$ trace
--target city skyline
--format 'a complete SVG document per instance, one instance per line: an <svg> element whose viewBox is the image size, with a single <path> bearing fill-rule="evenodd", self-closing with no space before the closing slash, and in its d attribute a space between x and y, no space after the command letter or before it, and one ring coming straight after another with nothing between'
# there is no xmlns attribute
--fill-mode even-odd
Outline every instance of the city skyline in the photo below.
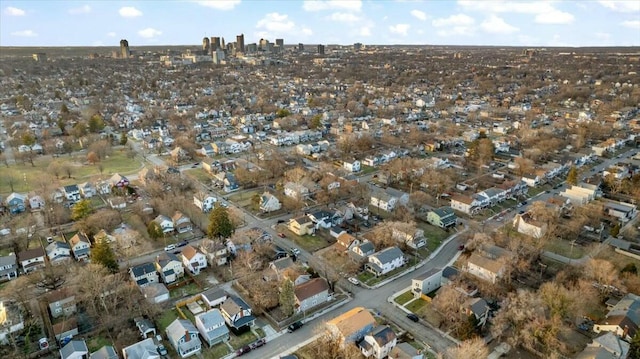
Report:
<svg viewBox="0 0 640 359"><path fill-rule="evenodd" d="M2 0L0 12L0 46L118 46L119 39L127 39L132 47L150 45L199 45L204 37L224 37L227 42L235 41L237 35L244 34L244 44L257 43L262 37L274 43L276 38L283 38L286 46L300 43L349 45L355 43L382 45L485 45L510 46L640 46L640 2L636 1L426 1L246 1L234 0L224 1L146 2L8 1Z"/></svg>

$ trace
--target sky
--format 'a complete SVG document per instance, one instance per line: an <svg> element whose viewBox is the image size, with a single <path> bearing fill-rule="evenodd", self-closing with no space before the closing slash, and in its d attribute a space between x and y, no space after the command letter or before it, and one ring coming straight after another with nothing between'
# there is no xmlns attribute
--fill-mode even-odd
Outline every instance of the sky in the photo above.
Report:
<svg viewBox="0 0 640 359"><path fill-rule="evenodd" d="M164 1L39 1L35 0L23 1L0 0L0 46L118 46L120 39L127 39L131 48L143 45L201 45L203 37L222 36L229 43L239 34L245 34L245 45L264 38L274 43L276 38L283 38L285 44L352 44L356 42L367 44L545 46L640 46L640 0L526 1L460 0L456 1L434 0L382 0L274 1L258 0Z"/></svg>

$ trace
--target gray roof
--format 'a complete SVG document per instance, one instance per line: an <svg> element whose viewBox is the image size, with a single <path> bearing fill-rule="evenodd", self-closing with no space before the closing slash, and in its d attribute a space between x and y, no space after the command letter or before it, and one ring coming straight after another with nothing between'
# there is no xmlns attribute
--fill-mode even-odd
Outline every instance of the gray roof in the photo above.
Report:
<svg viewBox="0 0 640 359"><path fill-rule="evenodd" d="M158 255L156 260L159 265L163 268L172 261L176 261L181 262L176 255L170 252L163 252Z"/></svg>
<svg viewBox="0 0 640 359"><path fill-rule="evenodd" d="M214 287L200 294L204 297L210 302L214 301L221 298L226 298L227 294L223 289Z"/></svg>
<svg viewBox="0 0 640 359"><path fill-rule="evenodd" d="M127 352L127 359L156 359L161 358L157 351L156 346L152 338L148 338L123 349L123 352Z"/></svg>
<svg viewBox="0 0 640 359"><path fill-rule="evenodd" d="M442 271L442 269L437 267L435 268L433 268L422 274L414 278L416 280L417 280L421 281L431 277L435 274L441 271Z"/></svg>
<svg viewBox="0 0 640 359"><path fill-rule="evenodd" d="M0 256L0 267L3 267L11 265L12 266L16 266L17 264L16 256L15 253L11 252L11 253L5 256Z"/></svg>
<svg viewBox="0 0 640 359"><path fill-rule="evenodd" d="M370 253L374 251L375 251L375 247L372 242L368 241L364 241L366 242L363 242L359 245L358 246L363 253Z"/></svg>
<svg viewBox="0 0 640 359"><path fill-rule="evenodd" d="M147 262L131 268L131 272L132 272L134 277L140 277L146 275L147 273L156 272L155 266L151 263Z"/></svg>
<svg viewBox="0 0 640 359"><path fill-rule="evenodd" d="M88 349L86 344L84 340L72 340L63 347L60 351L61 358L64 359L71 357L75 353L82 353L89 354Z"/></svg>
<svg viewBox="0 0 640 359"><path fill-rule="evenodd" d="M155 332L155 327L153 323L149 320L145 318L139 317L135 317L134 320L135 324L138 328L142 335L152 331Z"/></svg>
<svg viewBox="0 0 640 359"><path fill-rule="evenodd" d="M455 215L455 214L451 208L452 207L444 206L446 207L441 207L433 210L440 218L444 217L448 215Z"/></svg>
<svg viewBox="0 0 640 359"><path fill-rule="evenodd" d="M391 262L396 259L403 256L403 252L397 247L393 246L380 251L380 252L371 255L377 257L378 259L382 264Z"/></svg>
<svg viewBox="0 0 640 359"><path fill-rule="evenodd" d="M450 266L446 266L443 270L442 275L443 277L448 279L451 280L460 273L459 272L455 267Z"/></svg>
<svg viewBox="0 0 640 359"><path fill-rule="evenodd" d="M395 332L388 326L379 326L373 330L370 334L380 347L382 347L391 342L396 338Z"/></svg>
<svg viewBox="0 0 640 359"><path fill-rule="evenodd" d="M90 358L91 359L119 359L119 358L113 346L105 345L97 351L93 353L91 353Z"/></svg>
<svg viewBox="0 0 640 359"><path fill-rule="evenodd" d="M185 334L185 332L194 333L198 332L196 327L189 320L183 319L175 319L166 329L167 336L172 342L177 343Z"/></svg>
<svg viewBox="0 0 640 359"><path fill-rule="evenodd" d="M218 326L216 329L202 333L204 338L208 341L218 338L224 335L229 333L228 328L224 325L225 321L221 313L218 309L212 309L196 316L203 324L205 328L213 326ZM223 324L220 326L218 325Z"/></svg>

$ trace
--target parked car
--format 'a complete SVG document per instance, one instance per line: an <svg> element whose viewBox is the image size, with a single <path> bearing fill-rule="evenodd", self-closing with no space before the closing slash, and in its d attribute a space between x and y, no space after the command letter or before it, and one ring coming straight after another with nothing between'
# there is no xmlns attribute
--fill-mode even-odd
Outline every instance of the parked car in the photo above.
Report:
<svg viewBox="0 0 640 359"><path fill-rule="evenodd" d="M186 240L184 240L178 243L177 244L176 246L178 247L182 247L187 245L188 243L188 241Z"/></svg>
<svg viewBox="0 0 640 359"><path fill-rule="evenodd" d="M462 251L463 250L465 249L465 245L463 244L462 244L458 246L458 250Z"/></svg>
<svg viewBox="0 0 640 359"><path fill-rule="evenodd" d="M280 232L278 233L278 237L282 238L286 238L286 235L284 233Z"/></svg>
<svg viewBox="0 0 640 359"><path fill-rule="evenodd" d="M296 321L288 327L288 332L291 333L299 329L303 326L303 323L300 321Z"/></svg>
<svg viewBox="0 0 640 359"><path fill-rule="evenodd" d="M410 314L407 314L407 318L414 322L418 322L419 321L419 317L416 315L412 313L408 313Z"/></svg>
<svg viewBox="0 0 640 359"><path fill-rule="evenodd" d="M355 285L359 285L360 283L358 279L353 277L349 277L348 280L350 282Z"/></svg>
<svg viewBox="0 0 640 359"><path fill-rule="evenodd" d="M175 244L171 244L167 246L163 249L168 252L173 250L177 247L176 246Z"/></svg>
<svg viewBox="0 0 640 359"><path fill-rule="evenodd" d="M168 354L168 352L164 345L160 344L157 346L157 350L158 354L162 355L163 356Z"/></svg>
<svg viewBox="0 0 640 359"><path fill-rule="evenodd" d="M247 345L237 350L236 355L237 356L241 356L245 354L250 352L252 350L250 346Z"/></svg>
<svg viewBox="0 0 640 359"><path fill-rule="evenodd" d="M282 224L286 222L285 220L279 219L281 220L277 220L277 224Z"/></svg>
<svg viewBox="0 0 640 359"><path fill-rule="evenodd" d="M293 248L292 247L291 252L294 256L299 256L301 252L300 251L298 248Z"/></svg>
<svg viewBox="0 0 640 359"><path fill-rule="evenodd" d="M266 344L266 339L264 338L260 338L262 339L259 339L253 343L250 344L251 349L256 349Z"/></svg>

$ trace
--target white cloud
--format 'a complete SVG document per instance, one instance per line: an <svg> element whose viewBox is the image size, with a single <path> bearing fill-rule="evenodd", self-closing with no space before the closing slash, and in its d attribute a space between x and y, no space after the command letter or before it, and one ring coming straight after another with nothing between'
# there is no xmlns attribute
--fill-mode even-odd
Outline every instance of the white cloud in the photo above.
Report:
<svg viewBox="0 0 640 359"><path fill-rule="evenodd" d="M92 9L91 8L89 5L82 5L84 6L69 9L68 12L70 14L83 14L90 13Z"/></svg>
<svg viewBox="0 0 640 359"><path fill-rule="evenodd" d="M11 33L12 36L23 37L35 37L39 34L36 33L32 30L23 30L21 31L16 31Z"/></svg>
<svg viewBox="0 0 640 359"><path fill-rule="evenodd" d="M460 26L469 26L474 24L475 20L469 16L462 14L458 14L456 15L452 15L446 18L440 18L432 20L432 25L435 27Z"/></svg>
<svg viewBox="0 0 640 359"><path fill-rule="evenodd" d="M458 0L458 5L466 11L470 11L492 13L509 13L528 14L535 15L534 19L536 23L545 24L568 24L574 22L574 16L570 13L557 9L551 1L508 1L504 0L490 1Z"/></svg>
<svg viewBox="0 0 640 359"><path fill-rule="evenodd" d="M611 10L619 12L640 12L640 2L636 0L615 1L609 0L602 0L598 2L603 6Z"/></svg>
<svg viewBox="0 0 640 359"><path fill-rule="evenodd" d="M307 36L309 36L313 35L313 31L311 29L307 28L302 28L302 33Z"/></svg>
<svg viewBox="0 0 640 359"><path fill-rule="evenodd" d="M328 19L332 21L350 23L359 21L360 19L358 16L350 13L340 12L336 12L331 14L328 18Z"/></svg>
<svg viewBox="0 0 640 359"><path fill-rule="evenodd" d="M123 7L119 9L119 12L120 16L129 18L142 16L143 14L142 12L134 7Z"/></svg>
<svg viewBox="0 0 640 359"><path fill-rule="evenodd" d="M242 2L239 0L200 0L194 2L200 5L218 10L225 11L232 10Z"/></svg>
<svg viewBox="0 0 640 359"><path fill-rule="evenodd" d="M371 36L371 28L368 26L362 26L359 30L357 34L359 35L357 36L367 37Z"/></svg>
<svg viewBox="0 0 640 359"><path fill-rule="evenodd" d="M426 21L427 19L428 18L426 13L422 11L415 9L410 12L410 13L412 16L422 21Z"/></svg>
<svg viewBox="0 0 640 359"><path fill-rule="evenodd" d="M403 36L407 36L408 34L408 30L410 29L410 25L408 24L398 24L390 26L389 27L389 31L394 34L402 35Z"/></svg>
<svg viewBox="0 0 640 359"><path fill-rule="evenodd" d="M594 37L600 40L606 41L610 40L611 36L612 35L608 33L596 32L594 35L596 36Z"/></svg>
<svg viewBox="0 0 640 359"><path fill-rule="evenodd" d="M281 33L288 32L294 29L295 23L288 19L288 15L284 14L280 14L276 12L265 14L265 17L258 21L256 25L256 28L265 30L271 33Z"/></svg>
<svg viewBox="0 0 640 359"><path fill-rule="evenodd" d="M6 7L4 13L10 16L23 16L27 13L22 9L18 8L9 6L10 7Z"/></svg>
<svg viewBox="0 0 640 359"><path fill-rule="evenodd" d="M138 31L138 35L144 38L150 39L161 35L162 33L163 32L153 28L148 27L150 28L148 28Z"/></svg>
<svg viewBox="0 0 640 359"><path fill-rule="evenodd" d="M109 37L115 37L116 35L116 33L114 32L108 32L107 35Z"/></svg>
<svg viewBox="0 0 640 359"><path fill-rule="evenodd" d="M569 13L557 10L555 10L548 13L540 14L536 15L535 22L541 24L571 24L574 20L574 16Z"/></svg>
<svg viewBox="0 0 640 359"><path fill-rule="evenodd" d="M640 30L640 20L628 20L630 21L625 21L621 23L621 25L628 28Z"/></svg>
<svg viewBox="0 0 640 359"><path fill-rule="evenodd" d="M482 22L480 26L482 30L488 33L495 34L511 34L519 31L519 28L508 24L501 18L495 15L492 15L486 19Z"/></svg>
<svg viewBox="0 0 640 359"><path fill-rule="evenodd" d="M360 11L362 7L362 0L305 0L303 3L303 9L306 11L311 12L329 10L339 10L356 11Z"/></svg>

